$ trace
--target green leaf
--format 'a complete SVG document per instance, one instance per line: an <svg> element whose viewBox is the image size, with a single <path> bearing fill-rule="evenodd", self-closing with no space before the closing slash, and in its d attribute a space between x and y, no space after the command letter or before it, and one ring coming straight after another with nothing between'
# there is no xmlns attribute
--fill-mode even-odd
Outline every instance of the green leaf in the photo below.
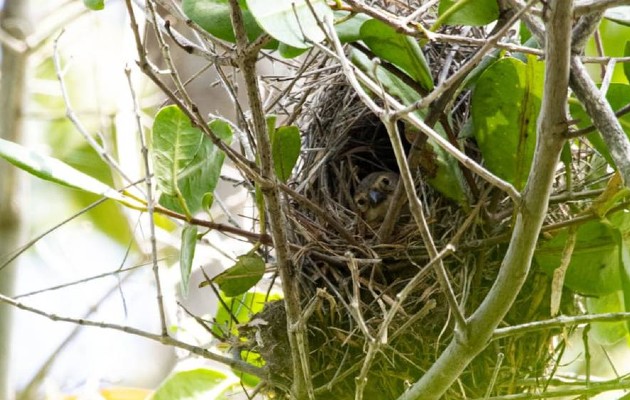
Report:
<svg viewBox="0 0 630 400"><path fill-rule="evenodd" d="M183 0L182 7L184 14L212 35L220 39L233 43L235 43L235 36L231 21L231 13L229 0ZM249 42L253 41L264 33L263 29L258 25L248 8L244 0L239 0L239 4L243 15L243 20ZM278 41L273 41L264 48L271 49L275 49L278 45Z"/></svg>
<svg viewBox="0 0 630 400"><path fill-rule="evenodd" d="M630 63L626 62L627 63L623 63L623 70L626 78L630 83ZM626 41L624 49L624 57L630 57L630 41Z"/></svg>
<svg viewBox="0 0 630 400"><path fill-rule="evenodd" d="M362 39L360 29L364 22L373 19L365 14L356 14L350 17L350 12L342 11L334 11L335 20L339 22L335 24L335 30L341 43L355 42Z"/></svg>
<svg viewBox="0 0 630 400"><path fill-rule="evenodd" d="M192 162L199 150L203 137L203 132L192 124L189 118L174 104L161 109L157 114L154 121L152 130L153 158L158 187L164 194L175 195L178 191L178 182L179 176Z"/></svg>
<svg viewBox="0 0 630 400"><path fill-rule="evenodd" d="M158 124L158 134L166 136L160 145L165 147L156 148L155 140L153 145L154 159L160 155L162 164L158 170L156 159L155 173L159 184L161 179L166 184L171 184L178 191L174 194L164 191L158 202L165 207L181 213L186 213L186 209L182 205L183 200L189 212L193 214L201 210L204 196L208 193L212 193L217 185L225 154L212 143L211 139L205 136L199 129L192 127L186 116L176 106L170 106L167 115L162 117L154 123L154 137L156 133L156 124ZM209 123L210 128L216 136L227 143L231 143L232 133L230 124L226 120L216 119ZM200 144L195 149L194 145L199 135ZM168 147L169 142L184 142L179 146L175 143ZM174 169L177 159L179 166ZM178 135L182 138L173 138ZM182 151L177 151L178 146Z"/></svg>
<svg viewBox="0 0 630 400"><path fill-rule="evenodd" d="M298 48L288 45L284 43L279 43L278 47L278 51L281 56L286 59L291 59L296 57L302 54L307 51L308 51L308 48Z"/></svg>
<svg viewBox="0 0 630 400"><path fill-rule="evenodd" d="M566 273L564 282L566 286L581 294L597 296L609 294L621 289L620 264L619 246L617 245L615 237L616 233L609 225L599 221L589 221L580 226L577 230L576 244ZM543 243L535 254L536 259L542 270L551 275L560 264L560 258L568 235L567 229L563 229L550 240Z"/></svg>
<svg viewBox="0 0 630 400"><path fill-rule="evenodd" d="M219 337L238 336L239 334L236 325L242 325L250 321L251 316L263 310L265 303L281 299L282 297L276 293L271 293L268 297L266 292L262 292L250 291L234 297L228 297L221 293L221 301L214 319L215 323L212 327L213 332Z"/></svg>
<svg viewBox="0 0 630 400"><path fill-rule="evenodd" d="M605 18L622 25L626 26L630 26L630 6L620 6L618 7L610 8L605 11L604 16Z"/></svg>
<svg viewBox="0 0 630 400"><path fill-rule="evenodd" d="M214 194L212 193L205 193L202 198L202 203L201 208L209 214L210 214L210 210L212 206L214 199Z"/></svg>
<svg viewBox="0 0 630 400"><path fill-rule="evenodd" d="M0 156L19 168L28 172L42 179L66 186L71 188L80 189L97 195L106 197L120 202L124 204L139 206L136 201L120 193L109 186L77 170L57 159L36 152L13 142L2 139L0 139Z"/></svg>
<svg viewBox="0 0 630 400"><path fill-rule="evenodd" d="M326 18L332 19L332 12L325 0L309 0L310 5L304 0L277 0L273 1L263 0L247 0L248 7L258 24L270 35L281 42L297 48L309 48L314 43L319 43L327 37L320 27L311 10L314 10L318 20L322 21Z"/></svg>
<svg viewBox="0 0 630 400"><path fill-rule="evenodd" d="M613 110L617 110L628 104L630 97L630 85L617 83L611 83L606 94L606 98ZM614 169L616 167L614 161L611 156L608 148L603 140L599 131L587 134L587 138L592 145L606 160ZM589 116L580 104L575 104L578 102L570 102L570 111L573 118L578 120L577 127L582 129L593 124ZM630 114L625 114L618 119L626 135L630 137Z"/></svg>
<svg viewBox="0 0 630 400"><path fill-rule="evenodd" d="M214 278L212 282L216 283L226 296L232 297L240 295L244 293L261 280L265 270L265 262L261 257L255 254L246 254L238 257L237 263Z"/></svg>
<svg viewBox="0 0 630 400"><path fill-rule="evenodd" d="M535 149L537 124L536 123L541 104L544 72L544 64L529 56L527 64L513 58L505 58L498 61L486 70L477 81L471 102L471 112L473 123L473 131L488 169L511 183L519 190L523 188L529 173Z"/></svg>
<svg viewBox="0 0 630 400"><path fill-rule="evenodd" d="M614 229L616 242L620 249L619 255L620 259L619 261L621 281L622 297L623 301L622 306L622 311L630 310L630 211L622 210L611 215L608 220ZM630 329L630 321L625 321L626 334Z"/></svg>
<svg viewBox="0 0 630 400"><path fill-rule="evenodd" d="M291 175L293 168L298 160L301 148L301 141L299 129L295 126L282 126L277 129L271 137L272 155L276 175L281 181L286 182Z"/></svg>
<svg viewBox="0 0 630 400"><path fill-rule="evenodd" d="M96 11L104 9L104 0L83 0L84 5L88 8Z"/></svg>
<svg viewBox="0 0 630 400"><path fill-rule="evenodd" d="M248 350L241 350L241 358L248 363L255 366L259 367L263 367L265 363L263 359L259 353ZM242 383L248 386L253 387L260 383L260 379L256 376L250 374L244 373L233 368L232 371L236 376L240 378Z"/></svg>
<svg viewBox="0 0 630 400"><path fill-rule="evenodd" d="M197 242L198 227L195 225L191 225L187 224L182 231L180 255L181 290L184 297L186 297L188 293L189 280Z"/></svg>
<svg viewBox="0 0 630 400"><path fill-rule="evenodd" d="M153 400L195 400L212 399L217 398L233 385L237 383L235 378L229 376L219 371L205 368L200 368L192 370L181 371L171 374L158 388L151 398Z"/></svg>
<svg viewBox="0 0 630 400"><path fill-rule="evenodd" d="M618 321L614 322L596 322L591 324L591 329L590 336L598 343L605 346L609 346L615 344L628 335L628 330L624 321ZM623 296L621 291L616 291L609 294L596 297L586 297L586 308L589 314L601 314L621 312L625 310L622 300Z"/></svg>
<svg viewBox="0 0 630 400"><path fill-rule="evenodd" d="M428 91L433 89L433 81L430 70L421 48L417 41L413 38L396 32L395 29L380 21L372 19L363 23L360 29L361 38L372 51L374 54L382 59L390 62L403 71Z"/></svg>
<svg viewBox="0 0 630 400"><path fill-rule="evenodd" d="M433 32L443 24L454 25L458 25L481 26L486 25L496 20L499 16L499 8L496 0L441 0L439 4L438 11L439 18L431 28Z"/></svg>
<svg viewBox="0 0 630 400"><path fill-rule="evenodd" d="M128 245L133 239L133 234L129 225L127 216L124 211L117 203L111 201L107 201L92 209L86 215L97 228L111 238L124 245ZM109 186L113 184L111 169L101 158L96 151L85 142L81 142L78 146L68 146L62 150L59 157L61 161ZM101 196L81 190L75 190L68 194L78 207L83 208L88 206L100 199Z"/></svg>

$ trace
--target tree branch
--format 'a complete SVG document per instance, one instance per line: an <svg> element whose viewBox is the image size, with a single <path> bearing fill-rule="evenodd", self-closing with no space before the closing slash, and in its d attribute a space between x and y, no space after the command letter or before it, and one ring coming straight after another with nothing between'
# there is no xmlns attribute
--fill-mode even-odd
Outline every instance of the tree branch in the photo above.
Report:
<svg viewBox="0 0 630 400"><path fill-rule="evenodd" d="M253 121L253 129L256 137L257 149L262 176L268 179L269 183L261 183L260 187L265 201L266 209L269 214L269 222L276 255L277 268L281 279L286 312L288 336L291 353L293 383L291 397L297 399L314 398L313 390L308 363L308 346L301 318L301 308L297 275L297 270L290 259L286 228L286 221L280 200L280 193L271 155L271 148L263 106L260 96L258 78L256 72L256 61L258 52L249 48L241 10L237 0L230 0L232 24L237 42L237 62L241 69L245 84Z"/></svg>
<svg viewBox="0 0 630 400"><path fill-rule="evenodd" d="M565 108L567 100L572 16L572 0L558 0L550 3L549 21L547 21L545 86L542 106L538 121L537 145L532 170L524 190L522 200L517 206L512 239L499 271L499 275L486 298L468 320L468 331L458 332L433 366L406 392L398 399L403 400L424 399L439 399L477 354L486 347L495 329L513 304L528 274L538 236L546 214L548 201L559 155L564 143L564 134L567 129L566 112Z"/></svg>
<svg viewBox="0 0 630 400"><path fill-rule="evenodd" d="M621 175L625 185L630 185L630 142L614 112L610 105L602 95L588 74L584 65L580 60L578 56L571 56L571 87L576 96L584 106L587 112L591 118L595 127L599 130L605 143L616 166Z"/></svg>

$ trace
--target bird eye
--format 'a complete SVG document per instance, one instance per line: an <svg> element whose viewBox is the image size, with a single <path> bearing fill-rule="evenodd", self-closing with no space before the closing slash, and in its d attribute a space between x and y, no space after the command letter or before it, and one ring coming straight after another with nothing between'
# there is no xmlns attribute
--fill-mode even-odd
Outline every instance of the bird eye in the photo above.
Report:
<svg viewBox="0 0 630 400"><path fill-rule="evenodd" d="M389 186L391 182L389 178L387 177L382 177L381 182L383 184L386 186Z"/></svg>
<svg viewBox="0 0 630 400"><path fill-rule="evenodd" d="M361 198L357 199L356 200L357 205L361 207L366 205L366 203L365 199Z"/></svg>

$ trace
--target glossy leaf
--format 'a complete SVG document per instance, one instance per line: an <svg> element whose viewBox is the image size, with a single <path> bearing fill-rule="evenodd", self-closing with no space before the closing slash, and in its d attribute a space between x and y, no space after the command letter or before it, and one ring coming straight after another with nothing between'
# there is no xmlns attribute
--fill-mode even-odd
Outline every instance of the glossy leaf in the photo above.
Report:
<svg viewBox="0 0 630 400"><path fill-rule="evenodd" d="M208 193L212 193L216 187L224 160L225 154L213 144L211 140L196 128L192 128L201 134L201 143L193 157L184 167L176 171L174 175L177 179L176 186L181 194L190 213L195 213L201 210L204 196ZM214 134L224 141L229 144L232 138L232 129L227 121L217 119L212 121L209 125ZM177 194L163 193L158 202L165 207L181 213L185 213ZM179 121L175 128L187 130L186 123L179 120L180 116L176 116L174 120ZM169 155L174 152L167 150L165 154ZM158 176L158 171L156 166L156 176ZM191 144L194 136L190 137Z"/></svg>
<svg viewBox="0 0 630 400"><path fill-rule="evenodd" d="M84 5L88 8L92 10L98 11L99 10L103 10L105 5L104 4L104 0L83 0Z"/></svg>
<svg viewBox="0 0 630 400"><path fill-rule="evenodd" d="M125 204L133 204L137 206L137 202L125 196L107 185L96 179L73 168L67 164L59 160L39 153L13 142L2 139L0 139L0 156L19 168L28 172L42 179L66 186L72 188L79 189L115 200Z"/></svg>
<svg viewBox="0 0 630 400"><path fill-rule="evenodd" d="M295 126L283 126L274 131L271 137L272 155L276 175L281 181L286 182L291 175L291 173L299 157L301 148L301 141L299 129Z"/></svg>
<svg viewBox="0 0 630 400"><path fill-rule="evenodd" d="M623 63L623 70L626 78L630 83L630 63L625 62L627 63ZM630 41L626 41L624 49L624 57L630 57Z"/></svg>
<svg viewBox="0 0 630 400"><path fill-rule="evenodd" d="M189 225L187 224L182 231L180 254L180 264L181 286L181 291L184 297L186 297L188 293L189 280L197 242L198 227L195 225Z"/></svg>
<svg viewBox="0 0 630 400"><path fill-rule="evenodd" d="M212 279L216 283L226 296L232 297L240 295L244 293L261 280L265 270L265 263L261 257L255 254L239 255L237 263Z"/></svg>
<svg viewBox="0 0 630 400"><path fill-rule="evenodd" d="M434 30L444 24L453 25L458 25L481 26L486 25L496 20L499 16L499 8L496 0L441 0L439 4L438 11L439 18L431 29Z"/></svg>
<svg viewBox="0 0 630 400"><path fill-rule="evenodd" d="M235 378L227 375L217 370L202 368L197 369L175 372L168 377L158 388L151 398L153 400L192 400L213 399L217 398L233 385L237 383Z"/></svg>
<svg viewBox="0 0 630 400"><path fill-rule="evenodd" d="M605 11L604 16L605 18L622 25L626 26L630 26L630 6L618 6L620 7L609 8Z"/></svg>
<svg viewBox="0 0 630 400"><path fill-rule="evenodd" d="M597 296L609 294L621 289L620 279L620 258L619 247L616 242L616 233L609 225L599 221L590 221L578 227L576 244L564 280L564 285L581 294ZM568 234L566 228L556 234L552 239L542 244L535 254L536 260L542 269L549 274L553 274L554 269L560 265L560 259Z"/></svg>
<svg viewBox="0 0 630 400"><path fill-rule="evenodd" d="M183 0L182 7L184 14L212 35L220 39L233 43L235 42L235 37L230 16L231 12L228 0ZM245 0L239 0L239 4L243 15L243 20L249 41L253 41L264 33L263 29L258 25L248 9ZM264 48L275 49L279 44L275 41Z"/></svg>
<svg viewBox="0 0 630 400"><path fill-rule="evenodd" d="M541 104L544 70L544 64L529 56L528 62L524 63L513 58L505 58L498 61L488 68L478 79L471 99L471 110L474 135L478 143L486 165L491 171L511 183L518 189L522 189L529 173L535 149L537 124L536 123Z"/></svg>
<svg viewBox="0 0 630 400"><path fill-rule="evenodd" d="M335 30L341 43L355 42L362 39L360 29L364 22L373 19L365 14L356 14L350 17L350 13L345 11L334 11L335 21L339 21L335 25Z"/></svg>
<svg viewBox="0 0 630 400"><path fill-rule="evenodd" d="M326 18L332 19L332 12L325 0L310 0L310 5L304 0L247 0L247 6L258 24L270 35L281 42L297 48L310 48L312 44L322 42L326 37L313 14L311 7L315 11L318 20L322 21Z"/></svg>
<svg viewBox="0 0 630 400"><path fill-rule="evenodd" d="M383 22L373 19L365 22L361 25L360 32L362 39L374 54L382 59L390 62L403 71L428 91L433 90L433 81L429 67L421 48L416 39L399 33L393 28Z"/></svg>
<svg viewBox="0 0 630 400"><path fill-rule="evenodd" d="M611 83L606 94L606 98L613 110L617 110L627 105L630 100L630 85L617 83ZM615 167L615 164L606 145L598 131L586 135L589 141L599 154L601 154L612 167ZM570 102L570 110L572 117L578 121L577 128L583 128L593 124L589 116L583 108L575 102ZM625 133L630 137L630 114L625 114L618 119Z"/></svg>

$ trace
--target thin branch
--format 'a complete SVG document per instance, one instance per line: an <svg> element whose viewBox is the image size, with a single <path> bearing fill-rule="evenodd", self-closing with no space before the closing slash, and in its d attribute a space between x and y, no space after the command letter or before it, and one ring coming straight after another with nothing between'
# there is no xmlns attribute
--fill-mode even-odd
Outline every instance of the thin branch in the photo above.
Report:
<svg viewBox="0 0 630 400"><path fill-rule="evenodd" d="M545 83L543 101L539 117L537 143L532 169L523 193L522 202L516 203L514 226L511 240L497 277L486 298L468 320L468 332L455 331L456 335L430 369L398 399L402 400L428 400L440 398L477 354L486 347L495 329L511 307L527 277L540 231L546 214L548 201L560 152L564 143L563 136L567 129L566 112L565 108L568 92L568 85L572 15L572 0L559 0L549 3L549 18L547 22Z"/></svg>
<svg viewBox="0 0 630 400"><path fill-rule="evenodd" d="M461 82L464 77L468 75L473 68L479 63L486 54L496 48L496 44L520 18L537 0L529 0L525 6L518 10L502 28L494 35L486 39L484 44L478 50L473 57L468 60L466 64L459 69L438 87L434 89L431 93L415 103L397 111L396 116L402 116L410 113L416 110L425 108L441 96L445 92L455 84Z"/></svg>
<svg viewBox="0 0 630 400"><path fill-rule="evenodd" d="M454 291L449 281L444 265L438 255L439 254L434 242L426 219L424 215L423 207L420 200L417 196L413 177L406 159L397 125L393 119L384 119L384 123L390 139L399 168L401 178L406 192L410 210L428 253L431 259L437 259L438 261L435 265L435 270L438 281L446 298L449 308L455 319L456 329L461 330L466 330L466 320L457 301Z"/></svg>
<svg viewBox="0 0 630 400"><path fill-rule="evenodd" d="M495 175L468 156L431 128L413 113L400 116L405 120L417 128L432 139L443 149L450 154L464 166L469 169L494 186L507 193L516 204L520 201L520 194L513 185ZM331 56L339 60L345 75L353 87L360 87L359 82L364 85L373 93L379 96L382 93L378 84L364 73L349 62L342 52L333 53L323 46L320 48ZM362 102L378 115L382 113L382 109L368 96L362 96L363 90L357 92L360 97ZM393 111L397 111L401 110L405 107L393 97L387 94L385 94L383 99Z"/></svg>
<svg viewBox="0 0 630 400"><path fill-rule="evenodd" d="M22 310L42 316L53 321L67 322L77 325L95 327L123 332L158 342L170 346L186 350L201 357L219 362L225 365L238 370L261 378L266 380L267 376L265 369L254 366L244 361L222 356L211 352L197 345L192 345L175 339L171 337L153 333L129 326L91 320L87 319L62 316L44 311L38 308L32 307L3 294L0 294L0 302L8 304Z"/></svg>
<svg viewBox="0 0 630 400"><path fill-rule="evenodd" d="M63 29L53 42L53 59L57 80L59 81L61 93L66 109L66 116L90 146L98 155L103 161L113 169L125 180L127 184L131 184L133 182L122 169L116 161L110 155L87 131L75 113L69 98L65 82L59 57L59 41L64 33Z"/></svg>
<svg viewBox="0 0 630 400"><path fill-rule="evenodd" d="M546 330L558 328L563 328L583 324L599 322L617 322L630 320L630 312L616 312L618 313L595 314L572 316L560 316L551 319L540 321L536 321L514 326L496 329L492 336L492 340L495 340L511 336L522 335L528 333L542 330Z"/></svg>
<svg viewBox="0 0 630 400"><path fill-rule="evenodd" d="M158 262L155 223L155 200L153 186L151 166L150 166L147 142L140 118L140 112L138 102L131 78L131 71L128 66L125 70L133 105L133 109L141 147L141 151L144 164L147 208L151 250L152 269L156 283L156 296L163 336L167 334L166 318L165 314Z"/></svg>
<svg viewBox="0 0 630 400"><path fill-rule="evenodd" d="M18 396L17 400L27 400L37 398L37 392L46 378L55 362L66 348L69 346L82 330L83 325L76 325L72 331L51 353L39 368L37 372L25 386ZM119 290L121 284L133 275L133 272L127 274L114 285L99 299L93 303L91 307L84 313L82 319L88 318L98 310L100 305L104 303L112 294Z"/></svg>
<svg viewBox="0 0 630 400"><path fill-rule="evenodd" d="M576 3L574 10L574 15L578 16L580 15L589 14L597 12L602 12L610 8L625 5L630 5L630 0L583 0Z"/></svg>
<svg viewBox="0 0 630 400"><path fill-rule="evenodd" d="M577 56L571 56L571 87L576 96L584 106L595 126L601 134L603 139L616 166L621 175L625 185L630 185L630 142L621 125L610 105L602 95L597 87L590 77L584 65Z"/></svg>
<svg viewBox="0 0 630 400"><path fill-rule="evenodd" d="M237 0L229 0L232 24L237 42L237 62L240 67L244 79L251 112L262 176L269 180L260 184L266 207L269 214L269 222L275 248L277 267L281 280L283 290L286 313L289 343L291 352L293 382L292 387L292 398L301 399L314 398L312 380L308 373L310 369L307 365L303 365L303 361L308 361L308 345L303 324L301 324L301 309L296 266L292 263L289 252L286 228L286 221L280 201L280 194L271 156L271 148L263 106L260 96L256 66L257 52L253 52L249 47L241 10Z"/></svg>
<svg viewBox="0 0 630 400"><path fill-rule="evenodd" d="M630 380L625 380L621 379L605 383L596 383L592 382L588 388L584 387L569 389L549 391L545 391L540 393L532 393L530 392L517 394L475 399L473 400L530 400L556 398L560 397L569 398L589 398L598 394L610 391L628 389L630 388Z"/></svg>

